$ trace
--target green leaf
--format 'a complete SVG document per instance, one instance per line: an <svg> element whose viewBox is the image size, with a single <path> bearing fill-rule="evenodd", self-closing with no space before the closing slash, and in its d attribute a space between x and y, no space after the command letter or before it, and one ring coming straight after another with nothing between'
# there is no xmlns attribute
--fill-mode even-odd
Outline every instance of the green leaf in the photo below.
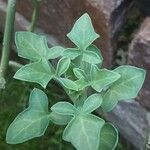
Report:
<svg viewBox="0 0 150 150"><path fill-rule="evenodd" d="M102 63L102 61L98 54L92 51L86 51L88 50L84 51L82 61L89 62L87 63L93 64L97 64Z"/></svg>
<svg viewBox="0 0 150 150"><path fill-rule="evenodd" d="M65 73L68 69L70 65L70 61L71 62L69 58L64 58L60 59L57 65L56 71L56 75L60 76Z"/></svg>
<svg viewBox="0 0 150 150"><path fill-rule="evenodd" d="M55 46L53 47L48 49L47 54L47 59L49 60L50 59L54 59L59 57L62 56L62 55L65 50L63 47L59 46Z"/></svg>
<svg viewBox="0 0 150 150"><path fill-rule="evenodd" d="M65 78L57 78L58 81L66 88L72 90L78 91L78 85L73 81L69 79Z"/></svg>
<svg viewBox="0 0 150 150"><path fill-rule="evenodd" d="M97 150L115 150L116 147L118 142L118 132L116 128L111 124L110 123L106 123L102 128L100 134L100 142L99 149Z"/></svg>
<svg viewBox="0 0 150 150"><path fill-rule="evenodd" d="M29 107L19 114L11 124L8 129L7 132L6 139L7 143L12 144L16 144L24 142L33 138L41 136L44 134L47 127L49 123L49 119L48 104L48 99L44 92L40 90L35 88L31 93L29 100Z"/></svg>
<svg viewBox="0 0 150 150"><path fill-rule="evenodd" d="M129 99L137 97L137 95L139 91L142 87L143 83L145 79L145 77L146 71L142 69L136 67L130 66L121 66L117 68L114 71L122 76L121 77L118 81L117 81L110 87L111 91L115 91L116 93L117 99L120 100L125 99Z"/></svg>
<svg viewBox="0 0 150 150"><path fill-rule="evenodd" d="M101 106L103 111L108 112L114 109L115 106L117 105L118 101L111 90L109 90L104 94L103 99L103 101Z"/></svg>
<svg viewBox="0 0 150 150"><path fill-rule="evenodd" d="M99 106L100 108L100 106L102 103L102 98L100 94L94 94L90 96L86 99L82 108L83 111L87 113L90 113L97 109Z"/></svg>
<svg viewBox="0 0 150 150"><path fill-rule="evenodd" d="M82 15L75 23L70 33L67 34L67 35L72 42L78 47L82 50L84 50L94 41L100 36L95 32L93 27L92 24L90 17L87 13L86 13Z"/></svg>
<svg viewBox="0 0 150 150"><path fill-rule="evenodd" d="M74 147L78 150L97 150L99 145L100 134L99 134L101 129L103 126L105 122L101 119L93 115L89 114L87 115L79 115L77 116L68 124L63 133L63 138L64 140L72 143Z"/></svg>
<svg viewBox="0 0 150 150"><path fill-rule="evenodd" d="M80 54L81 56L81 53L79 49L75 48L69 48L65 50L62 55L64 58L70 58L72 60L79 56Z"/></svg>
<svg viewBox="0 0 150 150"><path fill-rule="evenodd" d="M73 117L74 116L68 115L61 115L54 112L51 112L50 115L50 119L54 124L61 125L66 125L70 122Z"/></svg>
<svg viewBox="0 0 150 150"><path fill-rule="evenodd" d="M78 79L85 78L85 75L83 70L78 68L74 68L73 71L75 75Z"/></svg>
<svg viewBox="0 0 150 150"><path fill-rule="evenodd" d="M14 76L15 79L17 79L30 82L35 82L39 84L43 87L46 88L47 85L49 81L53 78L53 73L54 75L53 71L49 65L47 60L42 59L41 61L40 59L40 61L29 64L26 65L22 67L18 70Z"/></svg>
<svg viewBox="0 0 150 150"><path fill-rule="evenodd" d="M44 36L40 36L35 34L31 32L27 32L27 31L25 32L16 32L15 37L15 42L17 47L18 53L19 56L25 58L29 59L33 61L37 61L44 57L45 59L47 56L47 51L49 50L47 44L46 38Z"/></svg>
<svg viewBox="0 0 150 150"><path fill-rule="evenodd" d="M100 58L101 62L103 61L102 53L101 52L95 45L91 44L87 49L89 51L91 51L97 54Z"/></svg>
<svg viewBox="0 0 150 150"><path fill-rule="evenodd" d="M93 70L91 72L91 84L92 88L96 90L97 92L101 92L103 88L104 88L111 84L120 78L120 75L117 73L116 72L105 69L97 70L94 68L97 66L93 66Z"/></svg>
<svg viewBox="0 0 150 150"><path fill-rule="evenodd" d="M112 84L108 90L104 95L103 99L102 108L105 111L110 111L116 106L117 102L123 100L127 100L132 99L136 97L143 84L145 78L145 74L146 74L145 70L136 67L130 66L120 66L114 70L115 72L120 74L121 76L117 81ZM111 102L111 106L110 104Z"/></svg>
<svg viewBox="0 0 150 150"><path fill-rule="evenodd" d="M76 110L76 109L71 103L67 102L59 102L55 104L51 107L51 109L52 111L58 114L63 115L74 115Z"/></svg>
<svg viewBox="0 0 150 150"><path fill-rule="evenodd" d="M84 78L80 78L80 79L74 82L77 84L78 88L78 90L82 90L87 87L90 86L89 82L87 82Z"/></svg>

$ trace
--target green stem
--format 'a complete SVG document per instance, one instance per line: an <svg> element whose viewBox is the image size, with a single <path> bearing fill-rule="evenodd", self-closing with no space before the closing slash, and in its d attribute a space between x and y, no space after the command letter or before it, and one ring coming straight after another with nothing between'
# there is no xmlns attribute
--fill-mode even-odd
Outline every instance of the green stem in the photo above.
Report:
<svg viewBox="0 0 150 150"><path fill-rule="evenodd" d="M6 17L5 29L4 34L3 45L2 50L2 54L0 68L0 75L1 77L5 77L5 76L8 66L10 51L12 44L12 39L13 31L15 16L16 0L8 0L7 12Z"/></svg>
<svg viewBox="0 0 150 150"><path fill-rule="evenodd" d="M38 0L33 0L34 9L33 12L31 22L31 26L30 24L29 31L32 32L33 32L35 28L39 15L40 3L40 1Z"/></svg>

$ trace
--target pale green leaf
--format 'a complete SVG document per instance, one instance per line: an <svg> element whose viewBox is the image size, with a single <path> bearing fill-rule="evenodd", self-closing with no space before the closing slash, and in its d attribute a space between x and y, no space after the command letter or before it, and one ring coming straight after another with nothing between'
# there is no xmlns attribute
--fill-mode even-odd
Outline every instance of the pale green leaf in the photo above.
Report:
<svg viewBox="0 0 150 150"><path fill-rule="evenodd" d="M35 61L39 60L44 57L45 59L47 56L47 51L49 50L47 44L46 38L44 36L40 36L35 34L31 32L23 31L25 32L16 32L15 37L15 42L17 47L18 53L19 56L25 58L29 59L33 61Z"/></svg>
<svg viewBox="0 0 150 150"><path fill-rule="evenodd" d="M74 116L68 115L61 115L54 112L51 112L50 116L50 120L54 123L58 125L66 125L70 122L73 117Z"/></svg>
<svg viewBox="0 0 150 150"><path fill-rule="evenodd" d="M89 51L95 52L100 58L101 62L103 61L102 53L101 52L95 45L91 44L87 49Z"/></svg>
<svg viewBox="0 0 150 150"><path fill-rule="evenodd" d="M49 59L54 59L59 57L62 56L62 55L65 50L63 47L59 46L55 46L53 47L48 49L46 57L49 61Z"/></svg>
<svg viewBox="0 0 150 150"><path fill-rule="evenodd" d="M58 114L63 115L74 115L76 110L76 109L71 103L67 102L59 102L55 104L51 107L51 109L52 111Z"/></svg>
<svg viewBox="0 0 150 150"><path fill-rule="evenodd" d="M61 59L60 59L57 65L56 71L56 75L59 76L60 76L65 73L68 69L70 65L71 61L70 62L70 58L63 58Z"/></svg>
<svg viewBox="0 0 150 150"><path fill-rule="evenodd" d="M91 84L92 88L96 90L97 92L101 92L103 88L104 88L111 84L120 78L120 75L117 73L116 72L105 69L97 70L97 71L93 69L93 71L91 73Z"/></svg>
<svg viewBox="0 0 150 150"><path fill-rule="evenodd" d="M66 88L72 90L78 91L78 85L73 81L69 79L65 78L57 78L58 81Z"/></svg>
<svg viewBox="0 0 150 150"><path fill-rule="evenodd" d="M101 106L103 111L108 112L112 110L113 110L113 108L117 105L118 101L111 90L109 90L104 94L103 99L103 101Z"/></svg>
<svg viewBox="0 0 150 150"><path fill-rule="evenodd" d="M92 24L90 17L87 13L86 13L82 15L75 23L70 33L67 34L67 35L72 42L78 47L82 50L84 50L94 41L100 36L95 32L93 27Z"/></svg>
<svg viewBox="0 0 150 150"><path fill-rule="evenodd" d="M79 56L81 53L79 49L75 48L68 48L63 52L62 56L66 58L70 58L72 60Z"/></svg>
<svg viewBox="0 0 150 150"><path fill-rule="evenodd" d="M110 88L111 91L116 94L116 98L119 100L127 99L131 99L136 97L139 91L142 87L143 83L145 79L145 77L146 71L142 69L132 66L121 66L117 68L114 71L119 74L121 75L121 77L118 81L114 82L112 86Z"/></svg>
<svg viewBox="0 0 150 150"><path fill-rule="evenodd" d="M116 106L117 102L123 100L127 100L132 99L136 97L143 84L145 77L145 70L136 67L130 66L120 66L114 70L115 72L120 74L121 76L117 81L113 83L105 94L104 93L102 108L105 111L110 111Z"/></svg>
<svg viewBox="0 0 150 150"><path fill-rule="evenodd" d="M88 50L84 51L82 61L89 62L87 63L93 64L97 64L102 63L102 61L98 54L92 51L86 51Z"/></svg>
<svg viewBox="0 0 150 150"><path fill-rule="evenodd" d="M86 99L82 108L83 111L87 113L91 113L92 112L98 108L99 108L102 103L102 98L100 94L94 94L90 96Z"/></svg>
<svg viewBox="0 0 150 150"><path fill-rule="evenodd" d="M79 90L82 90L87 87L90 86L89 82L88 82L83 78L81 78L78 80L74 82L77 84Z"/></svg>
<svg viewBox="0 0 150 150"><path fill-rule="evenodd" d="M93 115L89 114L87 115L79 115L77 116L68 124L63 133L63 138L64 140L72 143L74 147L78 150L97 150L99 145L100 134L99 134L101 129L103 126L105 122L101 119Z"/></svg>
<svg viewBox="0 0 150 150"><path fill-rule="evenodd" d="M116 147L118 143L118 132L116 128L111 124L110 123L106 123L102 128L100 134L100 142L99 149L97 150L115 150Z"/></svg>
<svg viewBox="0 0 150 150"><path fill-rule="evenodd" d="M73 71L75 75L78 79L85 78L85 75L83 70L78 68L74 68Z"/></svg>
<svg viewBox="0 0 150 150"><path fill-rule="evenodd" d="M39 84L43 87L46 88L47 85L50 80L52 79L53 75L53 71L48 63L48 61L43 59L41 60L40 61L29 64L26 65L22 67L18 70L14 76L15 79L17 79L30 82L35 82Z"/></svg>
<svg viewBox="0 0 150 150"><path fill-rule="evenodd" d="M48 106L48 100L46 95L42 91L38 89L34 89L31 93L29 101L29 107L19 114L11 124L8 129L7 132L6 138L6 142L10 144L16 144L24 142L33 138L41 136L44 134L47 127L49 123Z"/></svg>

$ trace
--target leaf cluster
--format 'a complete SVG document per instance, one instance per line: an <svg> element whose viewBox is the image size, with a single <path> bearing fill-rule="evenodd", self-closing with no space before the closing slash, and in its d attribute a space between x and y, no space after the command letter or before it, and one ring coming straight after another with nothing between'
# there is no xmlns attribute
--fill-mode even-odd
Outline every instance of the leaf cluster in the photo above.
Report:
<svg viewBox="0 0 150 150"><path fill-rule="evenodd" d="M29 100L29 107L20 113L12 123L8 129L6 139L8 143L13 144L21 143L33 138L38 137L44 134L48 125L54 123L58 125L67 125L63 133L63 139L66 141L71 142L74 147L79 150L114 150L118 141L118 133L115 127L111 124L106 122L101 118L91 113L99 108L106 112L111 111L116 106L119 101L126 100L130 100L136 97L143 84L145 77L145 70L135 67L127 65L125 66L121 66L113 70L109 70L105 68L102 68L103 59L99 49L94 45L92 44L99 36L94 29L90 18L88 14L84 14L76 21L71 31L66 35L76 46L72 48L64 48L60 46L56 46L49 48L45 37L29 32L17 32L15 40L18 51L18 55L23 58L30 60L30 63L20 68L13 77L15 78L24 81L32 82L40 84L44 89L51 80L54 80L62 86L72 101L72 103L66 102L59 102L53 105L49 111L48 106L48 99L44 92L35 88L31 93ZM52 65L53 58L58 60L56 67ZM92 89L96 92L88 96L88 89Z"/></svg>

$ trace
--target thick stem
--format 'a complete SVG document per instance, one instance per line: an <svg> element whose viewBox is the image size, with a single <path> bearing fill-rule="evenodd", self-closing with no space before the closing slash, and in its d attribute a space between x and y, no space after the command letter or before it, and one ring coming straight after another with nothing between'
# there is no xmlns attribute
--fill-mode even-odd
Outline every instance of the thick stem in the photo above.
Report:
<svg viewBox="0 0 150 150"><path fill-rule="evenodd" d="M31 26L30 24L29 31L32 32L33 32L35 28L39 15L40 3L40 1L38 0L33 0L33 3L34 7L31 21Z"/></svg>
<svg viewBox="0 0 150 150"><path fill-rule="evenodd" d="M3 44L2 51L1 63L0 68L0 75L1 77L5 77L5 76L8 66L10 51L12 44L13 28L14 28L15 12L16 4L16 0L8 0L7 12L6 17L5 29L4 34Z"/></svg>

